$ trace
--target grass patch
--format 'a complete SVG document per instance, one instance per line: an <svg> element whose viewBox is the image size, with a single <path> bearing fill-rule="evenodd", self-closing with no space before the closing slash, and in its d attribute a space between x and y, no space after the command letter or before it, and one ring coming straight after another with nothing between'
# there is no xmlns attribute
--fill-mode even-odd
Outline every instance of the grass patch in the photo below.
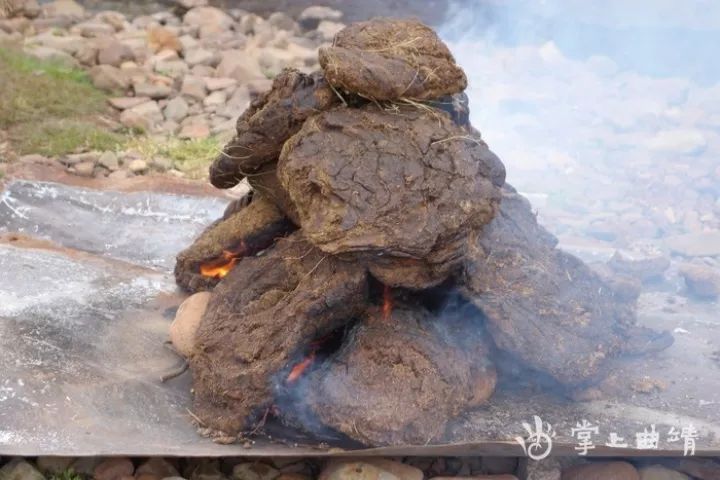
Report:
<svg viewBox="0 0 720 480"><path fill-rule="evenodd" d="M84 480L82 475L75 472L73 468L68 468L62 472L49 476L49 480Z"/></svg>
<svg viewBox="0 0 720 480"><path fill-rule="evenodd" d="M20 123L32 122L51 117L78 117L100 112L106 110L105 95L91 84L90 79L84 71L67 67L57 62L37 60L11 48L0 47L0 92L0 127L9 128Z"/></svg>
<svg viewBox="0 0 720 480"><path fill-rule="evenodd" d="M136 137L126 144L125 148L139 152L147 162L157 157L163 157L169 159L172 163L172 167L185 173L189 178L198 179L206 178L209 166L221 150L222 146L217 138L213 137L195 140L184 140L169 138Z"/></svg>
<svg viewBox="0 0 720 480"><path fill-rule="evenodd" d="M76 120L47 120L39 123L21 124L12 129L10 135L12 143L19 154L37 153L49 157L54 157L69 153L94 150L102 151L119 149L126 141L126 137L99 127L90 121Z"/></svg>
<svg viewBox="0 0 720 480"><path fill-rule="evenodd" d="M100 150L114 149L124 141L123 137L97 125L96 119L98 114L107 112L106 95L93 86L87 73L80 69L68 67L60 62L39 60L11 47L0 46L0 120L0 128L7 130L11 146L18 154L38 153L48 156L56 156L79 151L95 149Z"/></svg>

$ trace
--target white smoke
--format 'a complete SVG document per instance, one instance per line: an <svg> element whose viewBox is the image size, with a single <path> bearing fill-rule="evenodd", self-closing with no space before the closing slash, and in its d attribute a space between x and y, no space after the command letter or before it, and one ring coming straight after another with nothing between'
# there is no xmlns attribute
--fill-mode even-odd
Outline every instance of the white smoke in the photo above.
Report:
<svg viewBox="0 0 720 480"><path fill-rule="evenodd" d="M508 181L529 194L554 233L573 235L579 232L561 215L576 213L586 219L629 216L655 223L632 236L650 238L683 231L685 216L705 215L701 228L720 228L719 190L710 187L709 211L698 212L697 179L708 179L720 185L720 120L720 66L707 60L713 45L704 43L705 39L720 39L720 1L649 0L592 2L580 0L558 0L544 1L492 1L467 1L454 4L441 32L468 75L472 122L508 168Z"/></svg>

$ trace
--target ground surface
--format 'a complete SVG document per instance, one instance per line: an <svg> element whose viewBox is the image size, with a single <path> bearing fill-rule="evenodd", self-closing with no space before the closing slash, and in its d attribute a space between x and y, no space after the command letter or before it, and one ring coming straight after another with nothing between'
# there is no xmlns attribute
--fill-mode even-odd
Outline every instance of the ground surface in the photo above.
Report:
<svg viewBox="0 0 720 480"><path fill-rule="evenodd" d="M62 178L47 171L29 175L34 181L7 179L0 200L0 216L4 233L0 247L1 270L14 272L14 276L2 276L0 318L0 368L8 373L0 384L1 423L0 454L114 454L253 455L290 453L281 446L266 443L246 451L242 446L220 446L198 438L189 414L189 373L162 385L159 378L180 363L177 357L162 346L175 307L181 302L169 273L175 252L222 211L225 200L210 196L187 196L203 189L177 181L150 182L142 179L122 185L123 193L38 182ZM597 400L575 403L549 392L501 388L486 406L458 420L447 441L459 444L448 451L519 452L513 437L524 434L522 423L538 415L555 426L559 451L572 452L570 429L584 418L601 428L596 444L603 445L612 431L633 444L636 433L655 424L663 439L657 452L682 450L682 445L664 442L668 429L693 425L698 429L697 450L720 449L720 382L717 375L718 327L711 307L690 303L670 312L662 293L643 296L641 322L656 328L684 328L672 348L653 357L622 362ZM664 387L643 394L628 386L647 378ZM98 180L84 182L86 187L103 186ZM37 291L38 277L47 287ZM306 452L292 449L293 456Z"/></svg>

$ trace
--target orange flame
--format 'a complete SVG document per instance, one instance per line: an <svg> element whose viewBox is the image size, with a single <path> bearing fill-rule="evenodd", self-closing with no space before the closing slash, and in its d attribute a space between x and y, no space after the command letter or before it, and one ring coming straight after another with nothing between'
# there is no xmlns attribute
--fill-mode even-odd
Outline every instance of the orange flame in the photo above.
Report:
<svg viewBox="0 0 720 480"><path fill-rule="evenodd" d="M242 257L246 251L245 243L241 242L234 250L224 250L221 256L200 266L200 271L201 275L218 279L224 278L232 269Z"/></svg>
<svg viewBox="0 0 720 480"><path fill-rule="evenodd" d="M383 291L383 301L382 312L384 321L389 321L392 313L393 305L393 301L391 288L385 284Z"/></svg>
<svg viewBox="0 0 720 480"><path fill-rule="evenodd" d="M294 383L315 360L315 352L313 351L306 357L292 368L287 378L287 383Z"/></svg>

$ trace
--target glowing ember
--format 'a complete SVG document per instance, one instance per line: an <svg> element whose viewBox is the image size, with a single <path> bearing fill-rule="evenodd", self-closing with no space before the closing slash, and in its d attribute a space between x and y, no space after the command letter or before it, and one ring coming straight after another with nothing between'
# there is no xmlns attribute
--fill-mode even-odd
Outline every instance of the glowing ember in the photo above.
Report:
<svg viewBox="0 0 720 480"><path fill-rule="evenodd" d="M313 362L315 359L315 352L313 351L305 358L300 362L293 367L289 374L287 378L287 383L292 383L296 381Z"/></svg>
<svg viewBox="0 0 720 480"><path fill-rule="evenodd" d="M224 250L220 257L211 261L201 265L200 270L201 275L218 279L222 279L227 275L246 252L245 244L242 241L239 246L232 250Z"/></svg>
<svg viewBox="0 0 720 480"><path fill-rule="evenodd" d="M382 312L384 320L389 320L392 312L393 305L392 292L389 286L385 285L383 292L383 301Z"/></svg>

